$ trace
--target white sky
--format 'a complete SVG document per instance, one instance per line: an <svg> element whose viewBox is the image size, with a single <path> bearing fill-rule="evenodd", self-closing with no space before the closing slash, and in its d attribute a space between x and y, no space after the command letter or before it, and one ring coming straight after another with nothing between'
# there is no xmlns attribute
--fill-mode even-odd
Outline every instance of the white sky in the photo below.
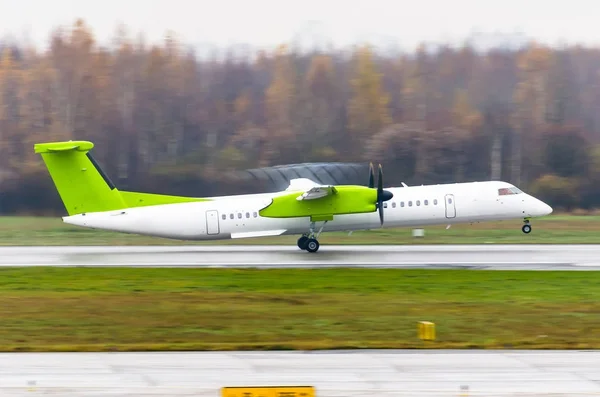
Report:
<svg viewBox="0 0 600 397"><path fill-rule="evenodd" d="M0 0L0 38L10 36L20 38L26 35L35 43L45 47L51 29L60 25L71 25L76 18L81 17L87 22L101 42L106 42L112 37L119 22L126 24L134 33L143 32L150 41L160 40L168 29L174 30L186 44L207 43L221 46L237 43L245 43L258 46L273 46L290 40L297 34L310 32L310 26L318 26L318 36L328 38L335 46L344 46L367 38L376 44L393 41L401 47L412 49L420 42L455 42L463 39L475 31L490 33L521 33L550 44L579 42L590 45L600 43L600 0L571 0L567 2L558 0L395 0L305 0L292 2L283 0Z"/></svg>

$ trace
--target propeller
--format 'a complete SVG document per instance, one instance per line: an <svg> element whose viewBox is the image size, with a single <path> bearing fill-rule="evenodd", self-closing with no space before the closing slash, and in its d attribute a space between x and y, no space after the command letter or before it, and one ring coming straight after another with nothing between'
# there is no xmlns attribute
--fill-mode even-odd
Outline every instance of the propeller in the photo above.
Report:
<svg viewBox="0 0 600 397"><path fill-rule="evenodd" d="M378 175L377 198L377 202L376 206L378 210L380 219L381 226L384 222L383 206L383 202L392 199L394 194L389 191L383 189L383 173L381 163L378 166ZM373 165L371 162L370 165L369 187L374 189L374 172Z"/></svg>

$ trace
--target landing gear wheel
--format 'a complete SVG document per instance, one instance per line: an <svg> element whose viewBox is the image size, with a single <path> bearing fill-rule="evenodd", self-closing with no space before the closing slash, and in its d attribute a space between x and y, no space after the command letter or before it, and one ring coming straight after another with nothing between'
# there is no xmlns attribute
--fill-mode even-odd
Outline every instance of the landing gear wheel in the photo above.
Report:
<svg viewBox="0 0 600 397"><path fill-rule="evenodd" d="M306 248L305 249L309 252L317 252L319 248L319 242L315 239L311 238L310 240L309 238L306 244Z"/></svg>
<svg viewBox="0 0 600 397"><path fill-rule="evenodd" d="M297 243L298 247L302 250L304 250L306 249L309 238L306 236L302 236L298 239Z"/></svg>
<svg viewBox="0 0 600 397"><path fill-rule="evenodd" d="M528 224L524 224L526 225L523 225L522 229L523 233L527 234L531 232L532 229L530 225Z"/></svg>

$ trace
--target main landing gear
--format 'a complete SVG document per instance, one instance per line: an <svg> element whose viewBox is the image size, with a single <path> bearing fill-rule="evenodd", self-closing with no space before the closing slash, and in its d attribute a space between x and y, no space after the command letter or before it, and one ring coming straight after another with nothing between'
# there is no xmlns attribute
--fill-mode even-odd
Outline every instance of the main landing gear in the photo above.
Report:
<svg viewBox="0 0 600 397"><path fill-rule="evenodd" d="M524 221L525 224L522 227L522 229L523 233L527 234L531 232L532 228L530 224L529 224L530 222L528 218L525 218Z"/></svg>
<svg viewBox="0 0 600 397"><path fill-rule="evenodd" d="M318 251L320 245L317 239L321 233L327 221L325 221L317 233L315 233L315 222L311 222L310 228L310 232L302 235L298 240L297 244L300 249L308 251L313 253Z"/></svg>

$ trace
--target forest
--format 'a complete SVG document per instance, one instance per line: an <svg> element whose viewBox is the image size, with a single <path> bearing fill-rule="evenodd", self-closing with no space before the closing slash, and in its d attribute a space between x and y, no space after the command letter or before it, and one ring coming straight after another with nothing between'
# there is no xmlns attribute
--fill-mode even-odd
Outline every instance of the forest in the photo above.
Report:
<svg viewBox="0 0 600 397"><path fill-rule="evenodd" d="M84 20L76 20L72 26L60 27L49 33L47 49L41 50L17 41L0 43L0 212L7 214L44 214L65 212L41 158L33 152L33 143L63 140L92 140L94 156L120 189L198 196L251 192L256 186L235 183L228 173L235 170L310 162L371 162L383 164L386 185L447 183L494 179L511 182L561 210L600 208L600 49L580 46L550 47L533 42L519 49L500 48L478 51L468 41L458 46L441 46L433 50L424 45L411 52L390 55L367 43L353 48L301 51L289 42L272 49L242 52L227 49L204 58L169 33L160 44L147 44L143 37L117 27L110 45L100 45Z"/></svg>

